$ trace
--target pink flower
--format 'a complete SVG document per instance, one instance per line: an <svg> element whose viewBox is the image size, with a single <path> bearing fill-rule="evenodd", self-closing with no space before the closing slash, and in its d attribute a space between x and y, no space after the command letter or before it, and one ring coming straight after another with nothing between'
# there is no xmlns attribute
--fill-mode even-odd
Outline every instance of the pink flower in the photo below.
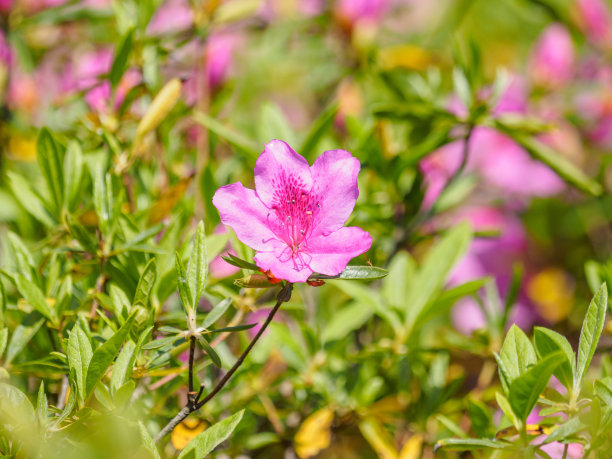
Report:
<svg viewBox="0 0 612 459"><path fill-rule="evenodd" d="M241 269L226 262L222 257L223 256L229 254L236 256L235 252L232 248L230 243L228 242L223 252L215 257L209 264L209 272L211 277L219 279L225 278L231 276L241 270ZM213 234L223 234L227 232L227 229L222 225L218 225L213 232Z"/></svg>
<svg viewBox="0 0 612 459"><path fill-rule="evenodd" d="M359 23L379 23L390 8L390 0L339 0L337 4L337 13L340 19L352 25Z"/></svg>
<svg viewBox="0 0 612 459"><path fill-rule="evenodd" d="M359 192L357 178L360 167L359 161L348 152L343 150L326 151L309 167L308 162L283 141L273 140L266 145L255 166L255 190L247 189L239 182L219 188L213 198L213 203L219 211L222 223L233 228L239 240L256 250L255 263L264 271L270 270L275 277L292 282L305 282L313 272L336 276L345 268L349 260L365 252L370 248L372 240L368 233L357 227L343 227L353 209Z"/></svg>
<svg viewBox="0 0 612 459"><path fill-rule="evenodd" d="M537 42L535 49L530 61L530 73L533 80L538 85L551 88L557 88L566 84L571 80L574 70L574 50L571 36L565 26L558 24L553 24L544 31Z"/></svg>
<svg viewBox="0 0 612 459"><path fill-rule="evenodd" d="M206 45L206 57L204 69L209 88L213 88L217 86L227 79L233 62L233 55L235 48L240 44L240 37L236 34L228 32L223 32L209 35Z"/></svg>
<svg viewBox="0 0 612 459"><path fill-rule="evenodd" d="M598 44L609 45L612 38L612 17L608 8L605 2L601 0L577 0L578 9L582 23L582 27L586 36L593 42Z"/></svg>
<svg viewBox="0 0 612 459"><path fill-rule="evenodd" d="M166 0L163 4L156 12L147 27L147 33L153 35L160 35L181 32L188 29L193 23L193 12L187 0Z"/></svg>
<svg viewBox="0 0 612 459"><path fill-rule="evenodd" d="M4 13L9 12L12 6L13 0L0 0L0 12Z"/></svg>
<svg viewBox="0 0 612 459"><path fill-rule="evenodd" d="M11 57L11 53L9 45L6 40L6 37L0 29L0 65L6 66L10 63Z"/></svg>

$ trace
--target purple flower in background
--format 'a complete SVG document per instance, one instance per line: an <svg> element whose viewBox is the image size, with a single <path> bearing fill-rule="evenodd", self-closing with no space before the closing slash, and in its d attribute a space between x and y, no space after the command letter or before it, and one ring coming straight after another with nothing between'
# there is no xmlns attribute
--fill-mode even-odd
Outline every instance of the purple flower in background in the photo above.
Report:
<svg viewBox="0 0 612 459"><path fill-rule="evenodd" d="M357 227L343 227L353 209L358 195L357 175L360 169L359 161L348 152L343 150L325 151L311 166L285 142L275 139L266 145L255 166L255 190L248 189L238 182L219 188L213 198L213 203L219 211L222 223L233 228L239 240L257 251L255 262L262 270L271 272L275 277L292 282L305 282L313 272L329 275L338 275L351 259L366 252L370 248L372 240L368 233Z"/></svg>
<svg viewBox="0 0 612 459"><path fill-rule="evenodd" d="M206 56L204 70L209 88L214 88L226 80L229 74L233 61L233 55L234 51L241 41L237 34L229 32L212 33L208 38L206 45Z"/></svg>
<svg viewBox="0 0 612 459"><path fill-rule="evenodd" d="M534 52L530 60L530 74L534 82L541 86L552 88L557 88L566 84L572 79L574 71L574 49L572 40L569 32L566 27L560 24L552 24L541 35L535 47Z"/></svg>
<svg viewBox="0 0 612 459"><path fill-rule="evenodd" d="M236 255L235 251L231 248L231 243L228 243L221 254L216 256L209 264L209 272L212 277L221 279L222 278L228 277L240 271L240 268L230 264L225 261L221 256L228 254ZM222 225L218 225L213 232L213 234L223 234L227 232L227 228Z"/></svg>
<svg viewBox="0 0 612 459"><path fill-rule="evenodd" d="M11 57L11 53L9 45L6 40L5 34L1 31L0 32L0 64L3 65L8 65L10 62Z"/></svg>
<svg viewBox="0 0 612 459"><path fill-rule="evenodd" d="M612 17L606 3L602 0L577 0L577 5L582 23L582 27L585 34L592 42L599 44L610 46L612 38Z"/></svg>

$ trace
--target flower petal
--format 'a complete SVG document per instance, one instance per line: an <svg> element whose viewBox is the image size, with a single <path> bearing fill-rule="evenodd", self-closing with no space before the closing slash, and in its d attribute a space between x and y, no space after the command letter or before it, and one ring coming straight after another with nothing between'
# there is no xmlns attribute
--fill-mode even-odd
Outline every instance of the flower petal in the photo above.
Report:
<svg viewBox="0 0 612 459"><path fill-rule="evenodd" d="M218 188L213 198L213 204L219 211L222 223L232 228L240 241L257 250L270 250L273 242L277 242L276 237L267 224L269 211L257 196L254 190L246 188L238 182Z"/></svg>
<svg viewBox="0 0 612 459"><path fill-rule="evenodd" d="M344 227L326 236L313 237L308 240L308 251L312 258L309 263L311 269L315 272L328 275L336 275L343 271L346 266L351 259L366 252L371 247L372 239L370 235L359 227Z"/></svg>
<svg viewBox="0 0 612 459"><path fill-rule="evenodd" d="M265 271L270 270L272 274L276 277L293 283L298 282L305 282L313 272L308 265L302 262L296 262L291 258L289 248L285 245L274 252L259 252L255 255L254 259L257 265ZM285 248L285 253L282 252Z"/></svg>
<svg viewBox="0 0 612 459"><path fill-rule="evenodd" d="M357 179L360 168L360 164L357 158L353 157L350 152L343 150L326 151L316 160L311 168L314 183L313 192L320 197L320 208L314 230L316 234L326 235L341 228L352 212L359 193Z"/></svg>
<svg viewBox="0 0 612 459"><path fill-rule="evenodd" d="M312 188L312 178L310 168L307 161L290 147L286 142L279 140L273 140L266 144L264 150L258 158L254 169L255 177L255 187L257 194L263 203L268 207L272 207L274 200L274 196L279 186L282 187L289 185L288 181L290 178L293 184L298 184L305 192L309 192Z"/></svg>

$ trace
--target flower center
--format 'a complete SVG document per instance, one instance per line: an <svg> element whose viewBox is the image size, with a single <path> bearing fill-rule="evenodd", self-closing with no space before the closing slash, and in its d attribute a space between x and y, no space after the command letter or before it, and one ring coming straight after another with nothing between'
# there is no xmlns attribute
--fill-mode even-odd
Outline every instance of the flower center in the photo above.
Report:
<svg viewBox="0 0 612 459"><path fill-rule="evenodd" d="M298 261L301 266L309 264L302 256L306 248L307 239L312 232L316 215L320 207L318 196L307 190L304 184L296 176L287 176L283 170L273 179L274 193L272 206L277 222L274 228L276 235L286 243L288 247L287 253L283 252L283 257L288 255Z"/></svg>

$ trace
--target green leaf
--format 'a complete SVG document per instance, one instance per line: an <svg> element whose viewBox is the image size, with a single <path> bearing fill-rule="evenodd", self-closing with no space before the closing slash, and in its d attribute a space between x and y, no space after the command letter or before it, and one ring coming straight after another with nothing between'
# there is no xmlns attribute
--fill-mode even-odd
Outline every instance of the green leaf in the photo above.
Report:
<svg viewBox="0 0 612 459"><path fill-rule="evenodd" d="M514 132L508 127L498 122L497 123L498 128L510 136L526 150L534 158L540 161L548 166L566 181L581 190L592 195L597 196L601 195L603 190L601 185L586 175L583 171L579 169L561 155L556 152L551 148L540 141L528 135Z"/></svg>
<svg viewBox="0 0 612 459"><path fill-rule="evenodd" d="M522 330L517 325L512 325L507 334L500 352L500 357L503 362L504 368L507 374L509 384L514 380L527 372L528 368L536 363L537 357L533 346L528 338Z"/></svg>
<svg viewBox="0 0 612 459"><path fill-rule="evenodd" d="M78 323L72 329L68 341L67 356L71 373L74 372L76 385L78 393L79 405L83 404L86 397L86 381L88 369L93 353L90 341L88 337Z"/></svg>
<svg viewBox="0 0 612 459"><path fill-rule="evenodd" d="M382 268L370 266L347 266L340 274L333 276L323 275L325 274L313 273L308 280L330 279L347 280L371 280L383 278L389 274L389 272Z"/></svg>
<svg viewBox="0 0 612 459"><path fill-rule="evenodd" d="M579 392L581 383L593 357L604 325L606 310L608 306L608 293L606 284L604 282L594 297L589 306L582 326L578 348L577 365L577 369L574 379L574 390L577 395Z"/></svg>
<svg viewBox="0 0 612 459"><path fill-rule="evenodd" d="M113 219L112 184L109 174L105 174L103 164L98 164L92 173L93 177L93 201L97 216L98 214L100 228L104 234L109 230L109 224Z"/></svg>
<svg viewBox="0 0 612 459"><path fill-rule="evenodd" d="M64 160L64 165L63 165L65 181L64 195L65 197L64 208L69 211L73 211L77 204L82 197L81 192L83 172L83 154L80 145L75 141L71 141L68 146Z"/></svg>
<svg viewBox="0 0 612 459"><path fill-rule="evenodd" d="M27 427L31 428L35 420L35 413L34 408L26 395L21 391L15 387L6 383L0 382L0 399L3 403L0 403L0 420L2 418L3 430L10 426L19 428Z"/></svg>
<svg viewBox="0 0 612 459"><path fill-rule="evenodd" d="M52 228L57 224L56 218L45 205L40 195L33 189L28 181L22 176L11 171L7 171L8 182L13 194L24 209L40 222L46 226Z"/></svg>
<svg viewBox="0 0 612 459"><path fill-rule="evenodd" d="M494 434L491 414L485 404L479 401L468 398L467 403L467 409L471 422L472 428L478 437L490 437Z"/></svg>
<svg viewBox="0 0 612 459"><path fill-rule="evenodd" d="M405 325L408 332L410 332L417 318L426 306L440 290L453 266L463 256L471 241L472 233L470 226L464 222L450 230L428 253L421 267L416 274L412 283L416 288L412 288L405 300Z"/></svg>
<svg viewBox="0 0 612 459"><path fill-rule="evenodd" d="M467 451L492 448L493 449L499 449L510 450L515 449L513 445L507 442L494 440L482 439L445 439L437 441L436 444L435 449L442 448L448 451Z"/></svg>
<svg viewBox="0 0 612 459"><path fill-rule="evenodd" d="M55 322L55 313L52 311L47 302L45 296L39 288L32 282L19 273L14 278L19 291L30 305L36 310L50 321Z"/></svg>
<svg viewBox="0 0 612 459"><path fill-rule="evenodd" d="M258 324L256 323L252 323L250 324L245 324L233 326L224 327L217 329L209 330L209 334L210 333L231 332L242 331L250 329L256 326Z"/></svg>
<svg viewBox="0 0 612 459"><path fill-rule="evenodd" d="M328 342L344 338L352 332L358 329L366 323L371 318L375 311L366 303L360 302L355 302L334 313L330 321L325 326L322 333L322 338L323 342Z"/></svg>
<svg viewBox="0 0 612 459"><path fill-rule="evenodd" d="M197 340L201 346L211 359L214 364L215 365L220 368L222 365L221 361L218 355L210 345L206 339L206 338L201 335L197 335Z"/></svg>
<svg viewBox="0 0 612 459"><path fill-rule="evenodd" d="M559 351L548 355L531 367L510 383L509 394L509 402L518 418L525 421L534 407L541 393L545 388L554 371L565 359L563 352Z"/></svg>
<svg viewBox="0 0 612 459"><path fill-rule="evenodd" d="M454 68L452 74L452 78L454 91L457 95L463 104L465 108L469 110L473 104L473 97L471 88L468 80L464 72L459 68Z"/></svg>
<svg viewBox="0 0 612 459"><path fill-rule="evenodd" d="M554 374L565 387L569 390L573 382L576 363L576 357L570 344L564 336L552 330L542 327L534 327L534 342L536 350L540 358L557 351L562 351L567 360L560 364L555 371Z"/></svg>
<svg viewBox="0 0 612 459"><path fill-rule="evenodd" d="M200 221L196 231L194 245L189 261L187 269L187 275L190 291L194 294L193 299L192 308L196 310L206 282L208 274L208 262L206 248L206 239L203 221Z"/></svg>
<svg viewBox="0 0 612 459"><path fill-rule="evenodd" d="M45 426L48 420L48 403L46 394L44 388L44 381L41 381L39 388L37 399L37 409L36 409L38 421L39 421L40 425Z"/></svg>
<svg viewBox="0 0 612 459"><path fill-rule="evenodd" d="M254 264L241 259L229 253L227 255L222 257L226 262L234 266L244 269L251 270L259 272L260 268Z"/></svg>
<svg viewBox="0 0 612 459"><path fill-rule="evenodd" d="M578 417L574 417L557 427L546 437L543 443L547 444L548 443L560 441L568 437L571 437L578 432L586 429L589 427Z"/></svg>
<svg viewBox="0 0 612 459"><path fill-rule="evenodd" d="M136 314L132 313L117 332L94 352L87 371L86 382L86 398L92 394L93 390L105 373L115 357L118 353L125 339L131 328L133 322Z"/></svg>
<svg viewBox="0 0 612 459"><path fill-rule="evenodd" d="M506 416L512 423L517 430L521 430L522 421L517 417L512 408L509 401L502 393L496 392L496 400L500 408Z"/></svg>
<svg viewBox="0 0 612 459"><path fill-rule="evenodd" d="M165 338L156 339L142 346L142 350L149 350L158 349L173 343L177 341L183 337L182 335L172 335L174 336L163 337Z"/></svg>
<svg viewBox="0 0 612 459"><path fill-rule="evenodd" d="M213 451L217 446L228 438L242 419L245 410L243 410L213 425L192 439L188 444L181 452L177 459L191 458L193 459L205 457Z"/></svg>
<svg viewBox="0 0 612 459"><path fill-rule="evenodd" d="M2 359L8 340L8 328L4 328L0 329L0 359Z"/></svg>
<svg viewBox="0 0 612 459"><path fill-rule="evenodd" d="M608 407L612 409L612 377L608 376L600 380L596 380L594 384L594 390L597 395L603 401L608 405Z"/></svg>
<svg viewBox="0 0 612 459"><path fill-rule="evenodd" d="M124 345L119 354L114 364L110 382L110 387L112 394L116 393L119 389L131 376L133 368L129 366L132 359L132 355L135 349L135 343L129 339Z"/></svg>
<svg viewBox="0 0 612 459"><path fill-rule="evenodd" d="M7 307L6 292L2 281L0 278L0 327L4 325L4 320L6 308ZM0 356L1 358L1 354L0 352Z"/></svg>
<svg viewBox="0 0 612 459"><path fill-rule="evenodd" d="M272 139L282 139L290 145L297 145L296 137L294 132L282 111L277 104L271 102L267 102L262 105L257 127L258 129L258 139L262 142L266 142Z"/></svg>
<svg viewBox="0 0 612 459"><path fill-rule="evenodd" d="M177 283L181 302L186 313L191 326L191 318L194 316L192 307L193 301L192 292L191 294L190 288L180 256L179 257L178 252L175 257L175 266L177 277Z"/></svg>
<svg viewBox="0 0 612 459"><path fill-rule="evenodd" d="M133 46L134 29L130 29L124 36L115 51L114 58L110 72L109 79L113 88L117 86L127 68L129 59Z"/></svg>
<svg viewBox="0 0 612 459"><path fill-rule="evenodd" d="M338 103L334 102L323 110L311 126L307 134L298 151L303 156L307 159L312 159L315 150L317 146L330 127L332 126L339 107Z"/></svg>
<svg viewBox="0 0 612 459"><path fill-rule="evenodd" d="M257 144L240 133L222 124L215 119L204 113L197 110L192 117L197 123L201 124L218 136L224 139L232 145L239 151L245 154L248 159L254 160L258 157L260 152Z"/></svg>
<svg viewBox="0 0 612 459"><path fill-rule="evenodd" d="M152 455L154 459L162 459L158 451L152 438L143 423L139 420L138 424L141 438L143 445Z"/></svg>
<svg viewBox="0 0 612 459"><path fill-rule="evenodd" d="M147 307L149 303L149 297L156 279L157 273L157 267L156 258L152 258L146 265L140 277L136 290L133 302L133 306L140 305Z"/></svg>
<svg viewBox="0 0 612 459"><path fill-rule="evenodd" d="M232 303L232 298L226 298L217 304L206 316L200 327L207 329L217 321L227 310Z"/></svg>
<svg viewBox="0 0 612 459"><path fill-rule="evenodd" d="M64 196L63 155L59 146L47 128L43 128L40 132L37 141L37 160L44 178L48 187L56 216L58 216L63 206Z"/></svg>
<svg viewBox="0 0 612 459"><path fill-rule="evenodd" d="M77 221L69 215L66 214L65 221L68 226L69 231L72 237L77 240L83 249L87 252L93 255L96 255L98 251L98 243L92 234L83 226Z"/></svg>
<svg viewBox="0 0 612 459"><path fill-rule="evenodd" d="M33 315L39 316L37 313L34 313L15 328L10 338L6 353L5 365L9 365L12 361L21 351L24 347L32 338L35 335L46 320L43 318L35 322L30 324Z"/></svg>

